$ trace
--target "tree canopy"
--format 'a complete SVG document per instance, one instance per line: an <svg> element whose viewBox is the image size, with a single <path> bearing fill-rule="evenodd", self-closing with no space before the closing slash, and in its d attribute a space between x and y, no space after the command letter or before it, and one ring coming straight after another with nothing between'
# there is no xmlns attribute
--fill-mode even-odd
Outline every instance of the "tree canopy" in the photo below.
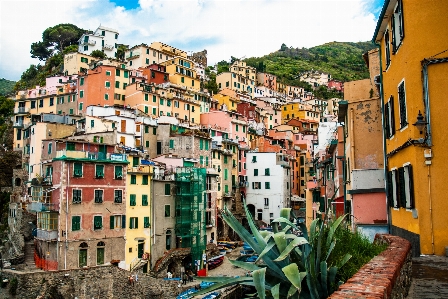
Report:
<svg viewBox="0 0 448 299"><path fill-rule="evenodd" d="M30 53L32 58L37 58L42 61L44 61L51 57L55 51L62 52L65 47L72 45L76 45L79 39L86 30L80 28L75 25L71 24L59 24L52 27L45 29L42 34L42 41L35 42L31 44L31 49Z"/></svg>

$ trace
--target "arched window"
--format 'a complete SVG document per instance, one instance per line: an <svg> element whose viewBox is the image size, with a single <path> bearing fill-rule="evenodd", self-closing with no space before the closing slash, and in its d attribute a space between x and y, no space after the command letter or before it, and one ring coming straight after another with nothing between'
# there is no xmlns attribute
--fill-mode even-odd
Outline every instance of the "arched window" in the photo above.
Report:
<svg viewBox="0 0 448 299"><path fill-rule="evenodd" d="M166 250L170 250L171 248L171 239L172 235L171 237L172 233L171 230L167 230L166 233Z"/></svg>
<svg viewBox="0 0 448 299"><path fill-rule="evenodd" d="M84 242L80 244L79 249L79 267L86 267L87 265L87 258L88 244L85 242Z"/></svg>
<svg viewBox="0 0 448 299"><path fill-rule="evenodd" d="M105 245L105 243L103 241L101 241L97 243L97 265L101 265L104 264Z"/></svg>

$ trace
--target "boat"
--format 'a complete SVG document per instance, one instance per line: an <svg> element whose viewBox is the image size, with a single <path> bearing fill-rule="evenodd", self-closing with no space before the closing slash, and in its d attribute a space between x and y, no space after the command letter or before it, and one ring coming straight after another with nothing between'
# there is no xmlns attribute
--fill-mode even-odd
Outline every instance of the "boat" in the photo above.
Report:
<svg viewBox="0 0 448 299"><path fill-rule="evenodd" d="M211 270L219 266L223 263L224 259L224 255L220 255L209 259L207 263L208 263L208 270Z"/></svg>

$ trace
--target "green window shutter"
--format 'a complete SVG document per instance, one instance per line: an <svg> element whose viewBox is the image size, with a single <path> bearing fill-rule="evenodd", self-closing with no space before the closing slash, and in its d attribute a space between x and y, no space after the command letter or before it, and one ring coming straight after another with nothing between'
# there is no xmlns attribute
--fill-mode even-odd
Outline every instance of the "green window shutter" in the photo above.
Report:
<svg viewBox="0 0 448 299"><path fill-rule="evenodd" d="M95 230L103 228L102 227L102 216L94 216L94 228Z"/></svg>
<svg viewBox="0 0 448 299"><path fill-rule="evenodd" d="M202 166L203 162L203 156L200 156L200 163Z"/></svg>
<svg viewBox="0 0 448 299"><path fill-rule="evenodd" d="M115 216L111 215L110 218L110 229L114 229L115 227L114 220Z"/></svg>
<svg viewBox="0 0 448 299"><path fill-rule="evenodd" d="M134 194L130 194L130 206L136 206L136 195Z"/></svg>
<svg viewBox="0 0 448 299"><path fill-rule="evenodd" d="M228 169L224 169L224 180L227 180L228 178Z"/></svg>
<svg viewBox="0 0 448 299"><path fill-rule="evenodd" d="M216 157L215 158L216 154L215 156L216 152L214 151L213 150L212 157L214 160Z"/></svg>
<svg viewBox="0 0 448 299"><path fill-rule="evenodd" d="M174 149L174 140L170 139L169 143L169 147L170 149Z"/></svg>
<svg viewBox="0 0 448 299"><path fill-rule="evenodd" d="M258 176L258 169L254 169L254 176Z"/></svg>
<svg viewBox="0 0 448 299"><path fill-rule="evenodd" d="M134 185L136 184L136 175L131 175L131 182L130 183Z"/></svg>
<svg viewBox="0 0 448 299"><path fill-rule="evenodd" d="M205 163L206 166L209 166L209 157L208 156L204 157L206 158Z"/></svg>
<svg viewBox="0 0 448 299"><path fill-rule="evenodd" d="M155 104L156 101L156 95L153 95L152 99Z"/></svg>
<svg viewBox="0 0 448 299"><path fill-rule="evenodd" d="M95 168L95 172L96 178L104 178L104 165L96 165Z"/></svg>
<svg viewBox="0 0 448 299"><path fill-rule="evenodd" d="M399 197L400 207L406 208L406 187L405 178L404 167L400 167L399 169L398 167L398 179L399 193Z"/></svg>
<svg viewBox="0 0 448 299"><path fill-rule="evenodd" d="M84 85L84 77L81 77L80 80L80 84L81 86Z"/></svg>
<svg viewBox="0 0 448 299"><path fill-rule="evenodd" d="M116 166L114 167L115 169L115 179L122 179L123 175L123 173L122 166Z"/></svg>
<svg viewBox="0 0 448 299"><path fill-rule="evenodd" d="M170 217L170 205L165 205L165 217Z"/></svg>
<svg viewBox="0 0 448 299"><path fill-rule="evenodd" d="M171 188L170 184L165 184L165 195L171 195Z"/></svg>
<svg viewBox="0 0 448 299"><path fill-rule="evenodd" d="M51 154L52 150L52 143L49 143L48 146L48 154Z"/></svg>
<svg viewBox="0 0 448 299"><path fill-rule="evenodd" d="M126 69L124 72L124 78L128 78L129 77L129 73Z"/></svg>
<svg viewBox="0 0 448 299"><path fill-rule="evenodd" d="M143 175L142 178L142 185L148 185L148 175Z"/></svg>
<svg viewBox="0 0 448 299"><path fill-rule="evenodd" d="M148 196L146 195L142 195L142 206L148 206Z"/></svg>
<svg viewBox="0 0 448 299"><path fill-rule="evenodd" d="M82 177L82 163L76 163L75 161L74 166L74 176L77 177Z"/></svg>
<svg viewBox="0 0 448 299"><path fill-rule="evenodd" d="M156 135L157 133L157 128L155 127L153 127L153 135Z"/></svg>
<svg viewBox="0 0 448 299"><path fill-rule="evenodd" d="M122 227L123 229L126 228L126 216L124 215L122 215Z"/></svg>
<svg viewBox="0 0 448 299"><path fill-rule="evenodd" d="M252 161L253 163L257 162L257 157L255 156L252 157Z"/></svg>
<svg viewBox="0 0 448 299"><path fill-rule="evenodd" d="M224 155L224 163L227 164L227 157L228 156Z"/></svg>
<svg viewBox="0 0 448 299"><path fill-rule="evenodd" d="M149 95L147 94L144 95L144 100L147 101L149 100Z"/></svg>
<svg viewBox="0 0 448 299"><path fill-rule="evenodd" d="M149 133L149 126L145 126L145 133Z"/></svg>
<svg viewBox="0 0 448 299"><path fill-rule="evenodd" d="M265 182L265 189L270 189L270 182Z"/></svg>
<svg viewBox="0 0 448 299"><path fill-rule="evenodd" d="M145 145L147 148L151 146L150 145L149 141L145 141Z"/></svg>
<svg viewBox="0 0 448 299"><path fill-rule="evenodd" d="M152 108L152 114L155 115L156 115L157 111L157 109L156 108Z"/></svg>
<svg viewBox="0 0 448 299"><path fill-rule="evenodd" d="M237 131L238 133L239 127L237 124L236 127L235 126L236 129L236 133Z"/></svg>
<svg viewBox="0 0 448 299"><path fill-rule="evenodd" d="M207 139L205 142L205 150L209 150L209 142Z"/></svg>
<svg viewBox="0 0 448 299"><path fill-rule="evenodd" d="M72 231L76 231L80 230L80 216L72 216Z"/></svg>
<svg viewBox="0 0 448 299"><path fill-rule="evenodd" d="M95 127L94 126L95 121L93 120L91 120L91 128Z"/></svg>
<svg viewBox="0 0 448 299"><path fill-rule="evenodd" d="M270 176L270 169L268 168L265 169L265 174L266 176Z"/></svg>
<svg viewBox="0 0 448 299"><path fill-rule="evenodd" d="M203 150L203 141L204 140L200 139L200 150Z"/></svg>
<svg viewBox="0 0 448 299"><path fill-rule="evenodd" d="M225 188L224 192L227 193L229 192L229 189L227 184L226 183L224 190Z"/></svg>
<svg viewBox="0 0 448 299"><path fill-rule="evenodd" d="M149 217L144 217L144 228L149 228L150 226Z"/></svg>
<svg viewBox="0 0 448 299"><path fill-rule="evenodd" d="M139 164L139 158L137 157L133 157L133 166L138 166Z"/></svg>
<svg viewBox="0 0 448 299"><path fill-rule="evenodd" d="M109 81L105 81L105 87L110 87L110 82Z"/></svg>
<svg viewBox="0 0 448 299"><path fill-rule="evenodd" d="M74 114L73 108L70 108L69 111L70 116L71 115Z"/></svg>
<svg viewBox="0 0 448 299"><path fill-rule="evenodd" d="M120 83L121 82L117 81L115 83L115 88L120 88Z"/></svg>

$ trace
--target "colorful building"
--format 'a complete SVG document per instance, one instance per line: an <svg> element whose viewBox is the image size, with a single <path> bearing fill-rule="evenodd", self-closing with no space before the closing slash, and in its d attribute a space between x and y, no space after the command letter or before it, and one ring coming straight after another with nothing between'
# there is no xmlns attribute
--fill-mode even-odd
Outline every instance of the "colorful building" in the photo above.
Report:
<svg viewBox="0 0 448 299"><path fill-rule="evenodd" d="M387 191L391 233L405 238L412 242L414 255L427 254L444 255L448 240L448 219L445 214L448 207L446 199L448 188L444 181L448 156L445 146L447 141L445 129L446 125L445 100L448 89L446 78L448 74L448 59L445 51L448 47L448 40L439 37L448 35L448 29L446 15L448 11L448 2L435 1L386 0L384 4L372 39L380 48L379 52L381 64L379 75L374 81L381 84L381 92L385 141L384 151L387 174Z"/></svg>

